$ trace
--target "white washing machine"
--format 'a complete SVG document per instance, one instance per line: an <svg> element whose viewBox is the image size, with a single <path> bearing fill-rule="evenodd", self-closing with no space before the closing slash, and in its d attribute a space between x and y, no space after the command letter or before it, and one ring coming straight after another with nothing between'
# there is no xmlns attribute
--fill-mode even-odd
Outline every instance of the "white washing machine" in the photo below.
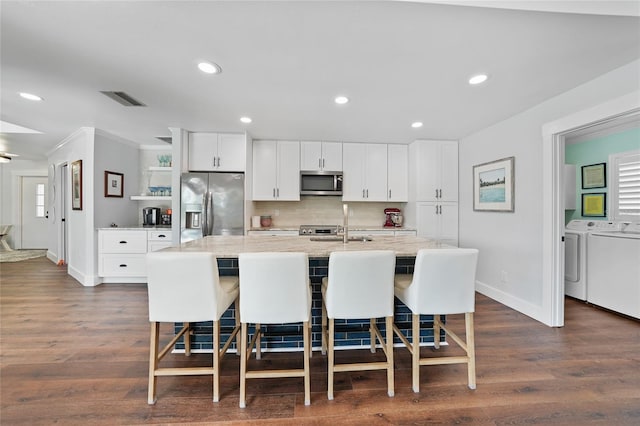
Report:
<svg viewBox="0 0 640 426"><path fill-rule="evenodd" d="M636 318L640 318L640 222L630 224L621 230L613 231L593 231L588 237L587 275L589 279L587 290L587 302Z"/></svg>
<svg viewBox="0 0 640 426"><path fill-rule="evenodd" d="M574 298L585 301L587 300L588 272L587 273L588 234L594 231L615 231L621 229L622 223L603 221L581 220L572 220L565 226L565 294Z"/></svg>

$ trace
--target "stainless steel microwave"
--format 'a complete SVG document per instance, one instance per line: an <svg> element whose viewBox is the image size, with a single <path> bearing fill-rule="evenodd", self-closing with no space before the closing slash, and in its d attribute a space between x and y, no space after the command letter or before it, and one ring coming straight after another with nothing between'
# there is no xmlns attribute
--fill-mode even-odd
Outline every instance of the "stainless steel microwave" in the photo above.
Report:
<svg viewBox="0 0 640 426"><path fill-rule="evenodd" d="M300 180L300 195L342 195L343 173L336 171L301 171Z"/></svg>

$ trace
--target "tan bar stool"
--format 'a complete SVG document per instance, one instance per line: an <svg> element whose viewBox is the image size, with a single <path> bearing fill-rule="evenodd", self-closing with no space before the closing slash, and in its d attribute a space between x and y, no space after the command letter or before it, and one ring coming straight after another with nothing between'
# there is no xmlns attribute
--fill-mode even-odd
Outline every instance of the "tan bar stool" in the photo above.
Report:
<svg viewBox="0 0 640 426"><path fill-rule="evenodd" d="M394 309L393 283L395 268L395 253L391 251L371 251L331 252L329 260L328 277L323 278L322 285L323 306L322 311L322 348L324 354L328 349L328 399L333 400L334 372L373 370L387 369L388 394L391 398L394 394L393 330L392 332ZM335 364L334 345L335 319L364 319L369 318L370 326L371 353L375 352L376 338L381 344L386 357L386 362L364 362L345 364ZM376 324L376 318L385 318L386 325L385 340Z"/></svg>
<svg viewBox="0 0 640 426"><path fill-rule="evenodd" d="M394 330L412 354L412 384L414 392L419 392L419 369L421 365L428 365L466 363L468 367L468 385L470 389L476 389L474 329L473 318L475 307L475 277L478 253L478 249L422 249L417 253L413 275L395 275L395 296L412 311L412 343L407 339L394 324ZM420 358L420 314L434 315L434 345L437 350L440 346L440 329L444 330L449 337L465 351L466 356L447 356ZM455 314L465 314L466 341L462 339L442 323L440 315L452 315Z"/></svg>
<svg viewBox="0 0 640 426"><path fill-rule="evenodd" d="M305 406L310 404L310 369L311 337L310 325L311 311L311 291L308 264L308 256L304 253L244 253L239 255L241 340L240 387L239 407L246 407L246 380L256 378L293 377L304 377ZM258 370L247 370L248 359L254 346L256 347L256 358L261 359L260 337L262 324L302 323L304 352L304 369ZM248 324L255 324L255 332L247 349L248 331Z"/></svg>
<svg viewBox="0 0 640 426"><path fill-rule="evenodd" d="M149 319L151 323L148 398L148 404L154 404L156 400L156 384L158 376L213 375L213 402L219 401L219 380L220 362L240 328L237 316L239 286L237 277L219 277L217 260L212 253L198 252L152 252L147 255L148 296L149 304ZM184 335L185 355L190 356L190 336L191 322L213 321L213 367L159 368L160 360L171 350L180 337ZM220 350L220 318L234 301L236 305L236 327ZM163 349L159 352L159 326L161 322L184 323L183 327Z"/></svg>

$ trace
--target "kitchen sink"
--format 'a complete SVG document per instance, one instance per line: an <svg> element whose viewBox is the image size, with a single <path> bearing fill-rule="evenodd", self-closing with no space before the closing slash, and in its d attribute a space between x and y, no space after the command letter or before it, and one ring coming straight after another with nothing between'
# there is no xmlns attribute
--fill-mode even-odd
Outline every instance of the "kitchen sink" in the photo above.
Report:
<svg viewBox="0 0 640 426"><path fill-rule="evenodd" d="M339 242L343 241L343 237L337 236L329 236L327 237L311 237L309 241ZM365 242L372 241L372 238L368 236L355 236L347 238L349 242Z"/></svg>

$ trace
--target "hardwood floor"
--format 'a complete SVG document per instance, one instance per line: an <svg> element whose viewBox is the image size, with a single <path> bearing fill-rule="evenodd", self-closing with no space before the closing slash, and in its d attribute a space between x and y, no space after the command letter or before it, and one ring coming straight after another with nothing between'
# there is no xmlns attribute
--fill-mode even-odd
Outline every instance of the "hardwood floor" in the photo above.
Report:
<svg viewBox="0 0 640 426"><path fill-rule="evenodd" d="M105 285L86 289L66 274L66 270L43 258L0 265L1 326L0 343L0 425L62 424L67 425L108 425L200 423L297 425L460 424L487 424L640 425L640 323L573 300L567 300L565 328L550 328L478 294L475 321L477 361L477 390L468 390L464 365L421 367L421 393L411 392L410 355L402 348L395 348L395 398L387 396L385 371L345 373L336 374L335 401L326 400L326 357L315 351L312 357L312 405L304 407L302 379L270 379L249 381L247 392L247 409L238 408L238 380L239 358L231 353L222 360L221 401L213 404L210 377L159 377L157 404L151 407L146 403L149 330L145 284ZM299 354L266 353L262 365L301 365ZM211 356L197 353L188 358L174 354L166 356L176 363L207 364ZM373 356L367 351L336 353L339 358ZM448 322L463 333L463 319L450 317ZM165 336L173 331L167 326Z"/></svg>

